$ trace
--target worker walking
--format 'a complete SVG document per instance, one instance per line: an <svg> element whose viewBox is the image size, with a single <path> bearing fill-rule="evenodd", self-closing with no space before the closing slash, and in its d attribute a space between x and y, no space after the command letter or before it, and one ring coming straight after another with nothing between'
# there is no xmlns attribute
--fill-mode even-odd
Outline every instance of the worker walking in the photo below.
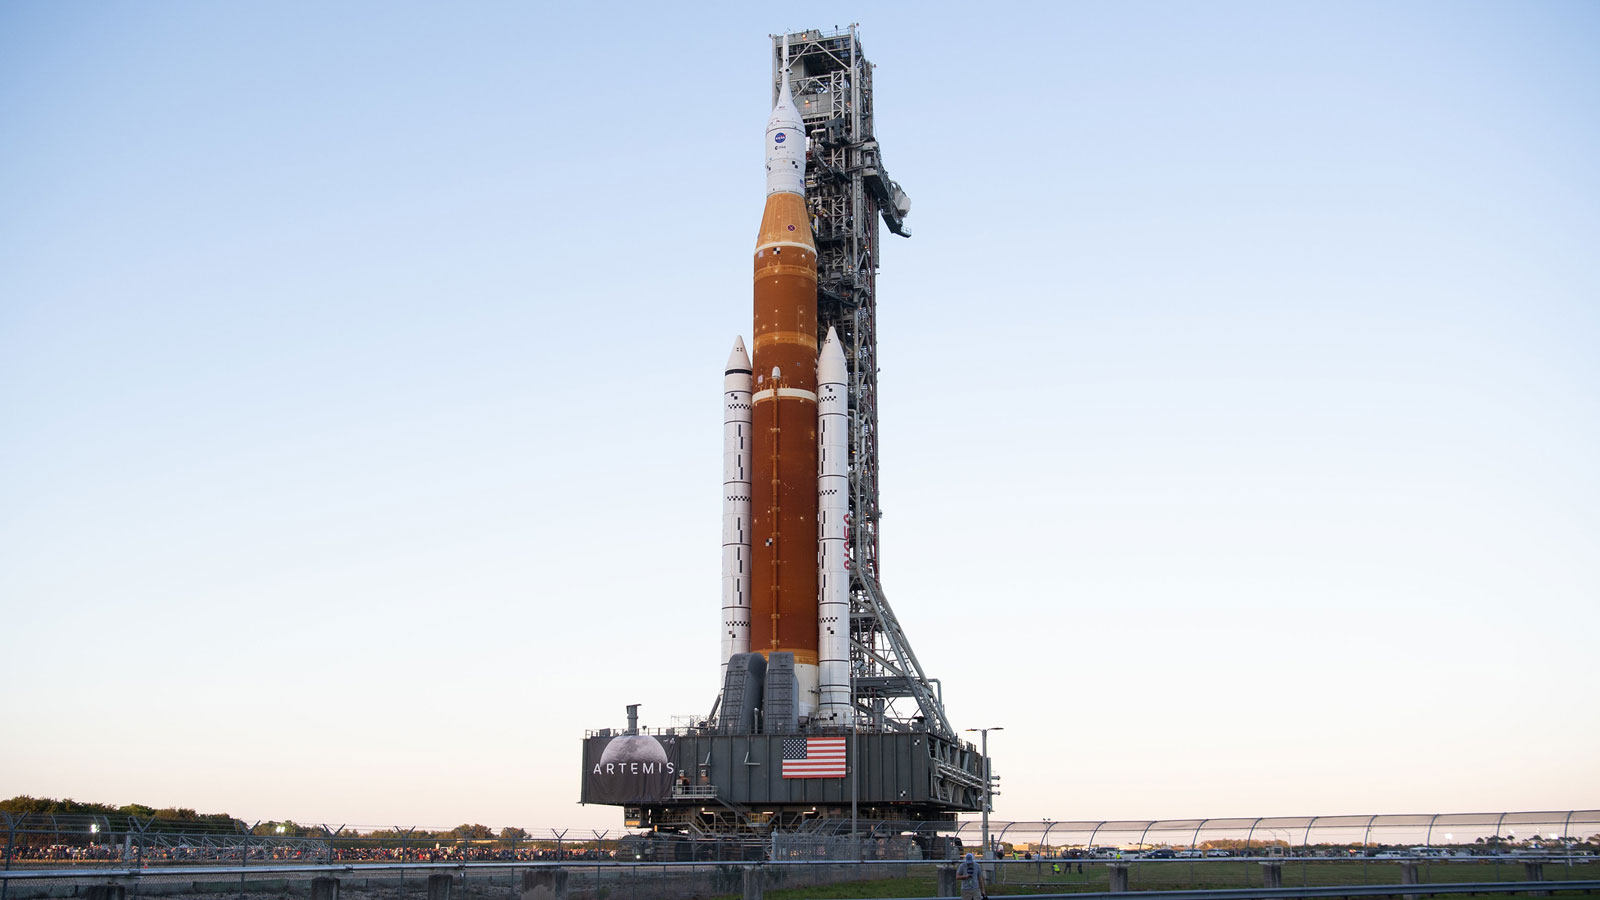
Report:
<svg viewBox="0 0 1600 900"><path fill-rule="evenodd" d="M969 852L957 867L956 876L963 900L983 900L986 896L982 882L982 869L975 860L973 854Z"/></svg>

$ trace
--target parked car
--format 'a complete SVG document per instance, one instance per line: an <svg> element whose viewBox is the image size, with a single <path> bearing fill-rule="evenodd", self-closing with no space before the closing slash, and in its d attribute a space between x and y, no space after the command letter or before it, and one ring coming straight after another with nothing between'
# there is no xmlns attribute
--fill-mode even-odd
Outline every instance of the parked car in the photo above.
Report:
<svg viewBox="0 0 1600 900"><path fill-rule="evenodd" d="M1203 858L1205 855L1204 851L1193 849L1188 849L1175 852L1175 858L1193 859L1194 858Z"/></svg>
<svg viewBox="0 0 1600 900"><path fill-rule="evenodd" d="M1220 858L1231 857L1232 855L1231 851L1225 850L1218 850L1214 849L1205 851L1205 856L1208 858Z"/></svg>
<svg viewBox="0 0 1600 900"><path fill-rule="evenodd" d="M1175 851L1165 848L1159 848L1148 851L1141 856L1145 859L1173 859L1176 855Z"/></svg>

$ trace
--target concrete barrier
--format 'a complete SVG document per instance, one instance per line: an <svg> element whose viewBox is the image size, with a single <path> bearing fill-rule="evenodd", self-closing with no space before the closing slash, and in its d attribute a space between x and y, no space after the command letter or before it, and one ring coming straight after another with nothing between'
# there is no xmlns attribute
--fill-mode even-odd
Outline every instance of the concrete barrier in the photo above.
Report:
<svg viewBox="0 0 1600 900"><path fill-rule="evenodd" d="M318 877L311 880L311 900L338 900L340 882L338 878L324 877Z"/></svg>
<svg viewBox="0 0 1600 900"><path fill-rule="evenodd" d="M1421 883L1421 871L1420 864L1414 861L1404 861L1400 863L1401 875L1401 883L1405 885L1416 885ZM1402 900L1418 900L1418 894L1402 894Z"/></svg>
<svg viewBox="0 0 1600 900"><path fill-rule="evenodd" d="M524 871L519 900L567 900L569 875L565 868L538 868Z"/></svg>
<svg viewBox="0 0 1600 900"><path fill-rule="evenodd" d="M1527 861L1524 864L1525 882L1544 881L1543 861ZM1539 897L1550 897L1550 891L1530 891L1528 896Z"/></svg>
<svg viewBox="0 0 1600 900"><path fill-rule="evenodd" d="M1129 865L1125 863L1109 863L1107 867L1109 879L1108 892L1127 892L1129 888Z"/></svg>

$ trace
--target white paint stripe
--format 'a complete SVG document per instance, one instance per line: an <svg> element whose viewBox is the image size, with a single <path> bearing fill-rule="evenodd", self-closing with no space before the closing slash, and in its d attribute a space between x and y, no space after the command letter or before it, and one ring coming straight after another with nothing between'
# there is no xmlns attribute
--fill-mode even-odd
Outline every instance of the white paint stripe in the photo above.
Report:
<svg viewBox="0 0 1600 900"><path fill-rule="evenodd" d="M812 392L799 389L785 388L778 388L775 395L780 398L796 398L809 400L813 402L817 401L817 395ZM773 388L755 392L753 398L755 402L773 398L775 393Z"/></svg>
<svg viewBox="0 0 1600 900"><path fill-rule="evenodd" d="M759 245L756 249L757 253L769 248L782 247L799 248L814 253L817 251L813 245L796 242L780 241Z"/></svg>

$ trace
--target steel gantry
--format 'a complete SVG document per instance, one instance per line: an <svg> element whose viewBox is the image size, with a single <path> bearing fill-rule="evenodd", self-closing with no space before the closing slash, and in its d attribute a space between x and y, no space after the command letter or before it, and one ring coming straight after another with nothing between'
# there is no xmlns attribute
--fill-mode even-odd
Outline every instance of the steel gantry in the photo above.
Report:
<svg viewBox="0 0 1600 900"><path fill-rule="evenodd" d="M819 339L834 327L845 346L849 377L850 487L849 561L851 566L851 682L857 728L882 731L922 728L955 740L936 681L927 677L881 586L875 275L880 263L880 221L901 237L911 234L904 223L911 201L886 172L873 128L872 65L864 58L856 26L830 33L814 30L773 36L773 100L777 97L786 46L792 90L809 139L806 191L818 253ZM897 708L896 700L913 700L916 709Z"/></svg>

